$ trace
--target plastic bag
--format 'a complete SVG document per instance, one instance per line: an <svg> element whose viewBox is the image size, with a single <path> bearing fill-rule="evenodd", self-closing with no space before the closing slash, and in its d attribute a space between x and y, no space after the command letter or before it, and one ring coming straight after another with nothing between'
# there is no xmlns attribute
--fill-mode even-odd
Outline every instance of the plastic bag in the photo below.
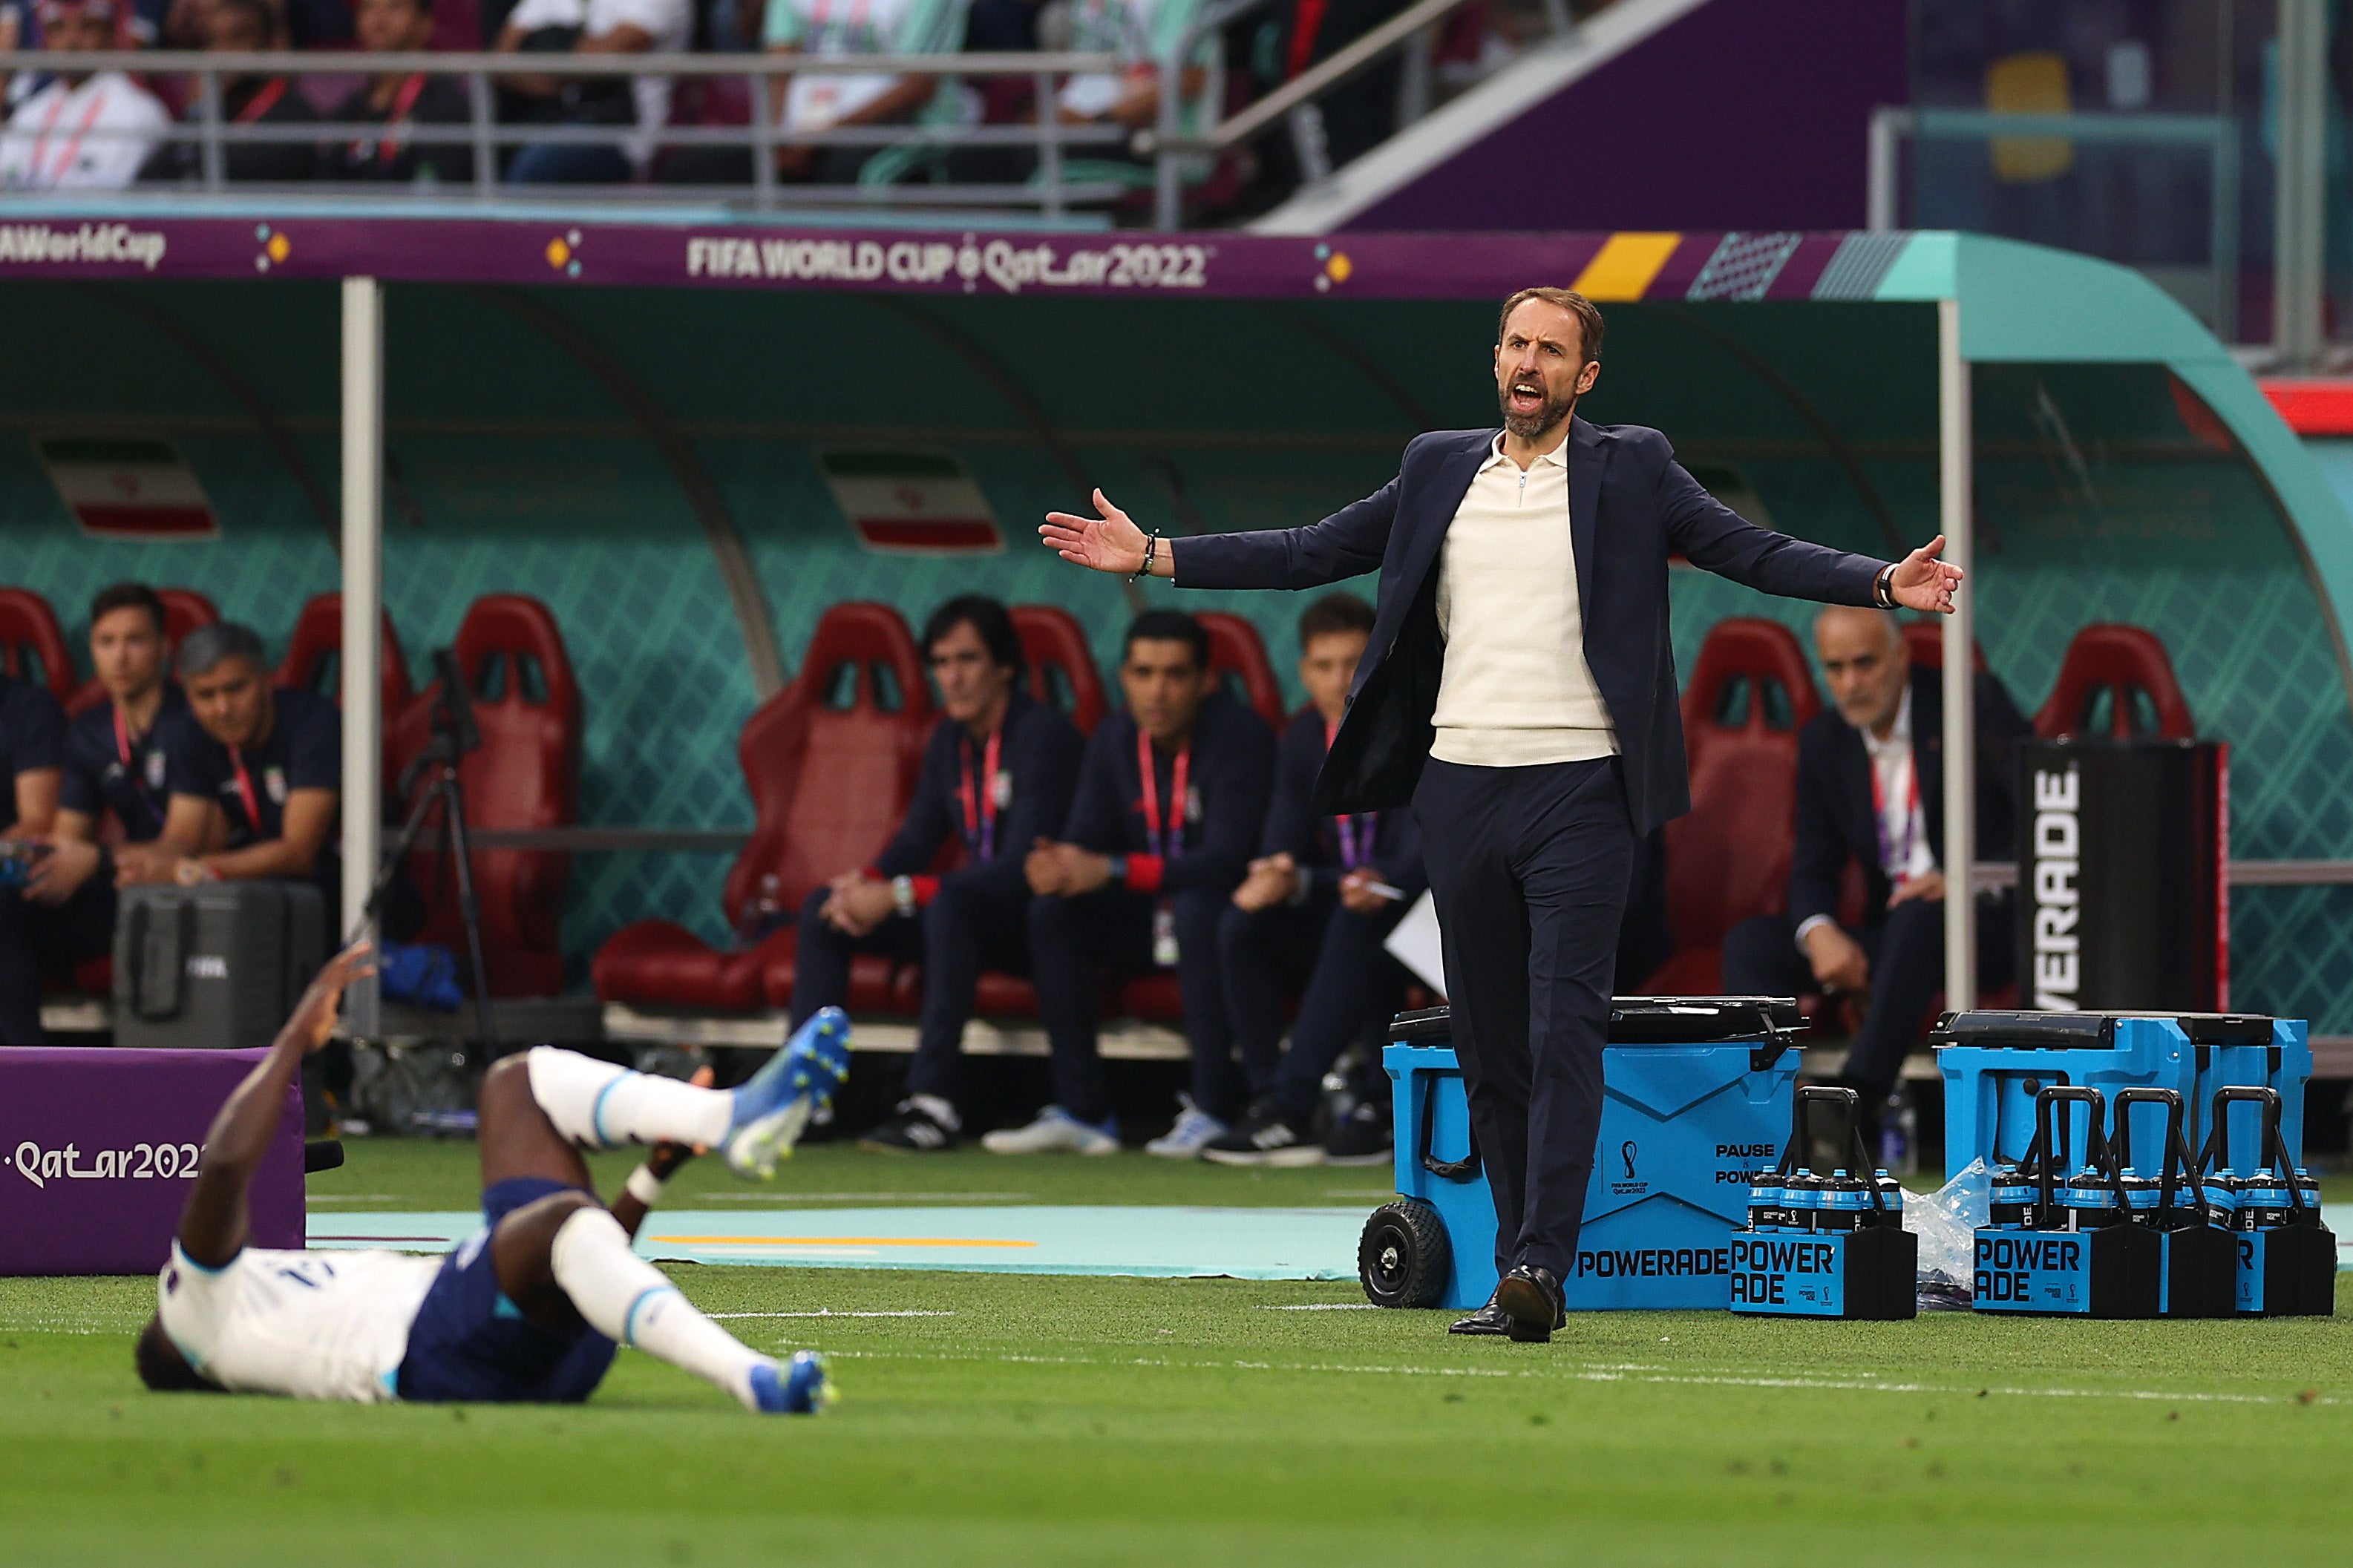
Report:
<svg viewBox="0 0 2353 1568"><path fill-rule="evenodd" d="M1989 1173L1981 1158L1974 1160L1937 1192L1906 1200L1905 1225L1918 1238L1917 1282L1919 1306L1925 1310L1968 1309L1972 1301L1974 1233L1989 1223Z"/></svg>

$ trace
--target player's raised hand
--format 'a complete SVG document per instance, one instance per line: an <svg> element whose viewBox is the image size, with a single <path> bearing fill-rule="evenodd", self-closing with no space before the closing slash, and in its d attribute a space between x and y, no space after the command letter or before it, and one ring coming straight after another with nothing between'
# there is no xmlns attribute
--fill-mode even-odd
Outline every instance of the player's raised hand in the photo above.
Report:
<svg viewBox="0 0 2353 1568"><path fill-rule="evenodd" d="M1946 538L1940 534L1899 562L1888 585L1895 603L1918 611L1950 614L1955 610L1953 595L1965 577L1962 570L1937 559L1945 546Z"/></svg>
<svg viewBox="0 0 2353 1568"><path fill-rule="evenodd" d="M364 941L353 943L332 957L309 985L280 1033L280 1039L299 1039L306 1055L321 1049L332 1034L342 994L355 980L374 972L371 944Z"/></svg>
<svg viewBox="0 0 2353 1568"><path fill-rule="evenodd" d="M1039 530L1041 542L1065 560L1099 572L1132 575L1143 570L1147 538L1124 512L1112 505L1100 488L1092 491L1092 500L1101 516L1091 518L1062 512L1050 512Z"/></svg>

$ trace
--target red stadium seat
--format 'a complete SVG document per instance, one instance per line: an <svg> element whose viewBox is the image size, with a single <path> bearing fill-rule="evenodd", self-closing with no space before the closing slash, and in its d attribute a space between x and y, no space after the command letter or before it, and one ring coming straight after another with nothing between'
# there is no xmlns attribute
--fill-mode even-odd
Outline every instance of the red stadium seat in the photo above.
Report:
<svg viewBox="0 0 2353 1568"><path fill-rule="evenodd" d="M2052 694L2034 720L2035 733L2045 740L2074 735L2105 735L2118 739L2142 738L2194 739L2196 728L2162 641L2146 629L2117 624L2093 624L2079 631L2070 644Z"/></svg>
<svg viewBox="0 0 2353 1568"><path fill-rule="evenodd" d="M77 684L67 644L58 617L45 598L29 589L0 587L0 668L10 676L46 686L60 702L70 702L75 696Z"/></svg>
<svg viewBox="0 0 2353 1568"><path fill-rule="evenodd" d="M289 639L287 650L274 679L279 687L303 689L341 701L342 610L340 592L317 595L305 603ZM388 725L407 708L415 694L396 630L385 611L382 623L381 710Z"/></svg>
<svg viewBox="0 0 2353 1568"><path fill-rule="evenodd" d="M164 607L166 640L174 649L187 633L201 626L218 623L221 618L216 605L205 594L190 589L166 587L156 591Z"/></svg>
<svg viewBox="0 0 2353 1568"><path fill-rule="evenodd" d="M1943 668L1943 643L1940 626L1934 621L1913 620L1902 623L1902 633L1912 664L1922 668L1938 669ZM1982 646L1973 644L1973 668L1982 673L1988 667Z"/></svg>
<svg viewBox="0 0 2353 1568"><path fill-rule="evenodd" d="M1063 710L1082 734L1091 734L1107 709L1107 697L1082 629L1068 612L1051 605L1012 605L1010 615L1027 662L1029 692L1035 700Z"/></svg>
<svg viewBox="0 0 2353 1568"><path fill-rule="evenodd" d="M788 922L746 952L718 952L675 922L653 921L633 923L608 939L591 966L599 998L638 1005L742 1011L789 1002L796 932L790 920L809 892L843 869L871 863L906 811L932 716L929 689L915 641L896 609L874 603L849 603L828 610L813 634L802 668L788 687L756 710L740 733L738 754L757 817L753 837L726 879L722 905L731 926L760 895L763 879L775 878L774 896ZM854 964L849 1004L863 1009L887 1008L891 1001L890 966L879 960Z"/></svg>
<svg viewBox="0 0 2353 1568"><path fill-rule="evenodd" d="M1661 994L1708 994L1721 990L1720 956L1723 938L1739 921L1784 909L1792 849L1799 730L1821 710L1803 649L1794 635L1777 622L1736 617L1717 624L1703 646L1682 700L1694 809L1667 826L1668 908L1677 943L1675 952L1643 987Z"/></svg>
<svg viewBox="0 0 2353 1568"><path fill-rule="evenodd" d="M1209 634L1210 666L1229 693L1250 707L1280 732L1289 718L1261 636L1249 621L1229 612L1205 611L1195 616Z"/></svg>
<svg viewBox="0 0 2353 1568"><path fill-rule="evenodd" d="M474 828L543 829L575 822L580 771L581 696L558 626L543 605L522 595L491 595L474 601L459 627L453 649L470 691L482 744L459 763L469 826ZM560 922L570 856L547 850L475 848L471 860L481 919L488 988L492 995L550 995L563 990ZM421 851L411 858L410 874L429 899L424 938L463 952L464 934L454 880L445 857ZM399 758L413 758L429 740L438 681L407 703L396 721L387 725L387 750Z"/></svg>

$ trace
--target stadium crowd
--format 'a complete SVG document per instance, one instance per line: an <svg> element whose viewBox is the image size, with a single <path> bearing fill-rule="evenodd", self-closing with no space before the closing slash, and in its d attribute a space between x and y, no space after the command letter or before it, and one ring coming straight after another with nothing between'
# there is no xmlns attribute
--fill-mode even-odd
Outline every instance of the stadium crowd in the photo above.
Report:
<svg viewBox="0 0 2353 1568"><path fill-rule="evenodd" d="M0 0L0 47L236 52L481 50L528 56L723 53L935 56L1060 49L1117 56L1119 71L1063 78L1049 110L1061 123L1122 132L1152 126L1159 112L1158 67L1211 10L1199 0ZM434 74L254 74L221 80L218 116L227 127L383 126L380 136L228 140L221 176L235 183L471 183L477 176L467 82ZM754 111L747 78L558 77L543 57L494 79L492 113L501 127L607 128L613 139L522 140L499 148L499 178L512 184L750 184L751 146L664 142L664 127L748 126ZM202 179L202 89L195 76L19 72L7 87L7 129L0 137L0 189L89 191L194 183ZM1192 130L1294 79L1405 8L1409 0L1273 0L1198 41L1180 84L1180 123ZM1039 112L1033 78L806 74L768 78L765 112L786 131L809 132L902 124L940 127L1034 124ZM774 173L785 184L877 186L912 181L1021 185L1038 177L1037 152L1019 143L942 144L780 145ZM1543 30L1544 8L1529 0L1473 0L1447 23L1433 53L1440 91L1476 80ZM1271 205L1300 182L1299 132L1286 128L1188 174L1197 205L1240 214ZM1338 167L1396 129L1400 67L1395 56L1325 94L1315 108L1317 156ZM1149 185L1153 170L1114 136L1074 150L1063 177L1116 191Z"/></svg>

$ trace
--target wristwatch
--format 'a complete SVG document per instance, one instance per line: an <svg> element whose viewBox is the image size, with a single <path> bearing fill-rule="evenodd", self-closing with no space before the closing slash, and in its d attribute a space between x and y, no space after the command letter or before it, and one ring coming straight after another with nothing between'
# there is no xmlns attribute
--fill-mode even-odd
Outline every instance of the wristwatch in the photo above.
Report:
<svg viewBox="0 0 2353 1568"><path fill-rule="evenodd" d="M1892 579L1897 564L1890 562L1875 577L1873 587L1874 601L1879 608L1893 610L1897 606L1893 595Z"/></svg>
<svg viewBox="0 0 2353 1568"><path fill-rule="evenodd" d="M916 897L913 877L908 875L901 875L891 879L890 886L897 912L904 916L913 916L916 911Z"/></svg>
<svg viewBox="0 0 2353 1568"><path fill-rule="evenodd" d="M1128 879L1128 866L1125 857L1117 854L1107 857L1109 866L1108 880L1111 885L1124 887Z"/></svg>

